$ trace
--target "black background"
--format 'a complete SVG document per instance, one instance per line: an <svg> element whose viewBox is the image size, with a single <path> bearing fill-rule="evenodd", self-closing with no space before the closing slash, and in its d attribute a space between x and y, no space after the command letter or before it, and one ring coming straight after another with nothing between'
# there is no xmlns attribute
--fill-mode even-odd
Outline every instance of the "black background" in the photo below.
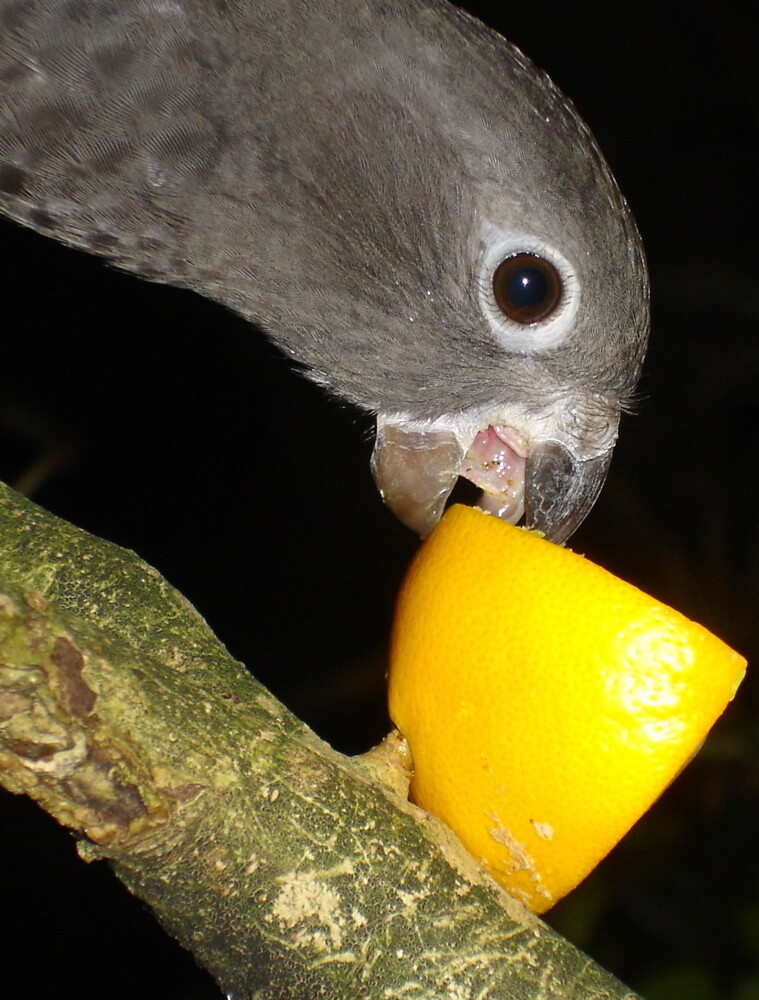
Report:
<svg viewBox="0 0 759 1000"><path fill-rule="evenodd" d="M394 594L416 542L382 507L369 476L370 422L296 377L260 336L235 317L194 296L117 274L96 261L4 222L0 226L3 338L0 374L0 476L12 483L52 448L63 446L67 463L35 492L35 501L78 525L139 552L195 604L234 654L306 721L341 750L359 753L385 734L384 653ZM597 136L638 219L649 254L653 287L653 336L637 415L625 419L607 490L572 546L699 620L755 660L759 579L757 396L759 390L756 131L759 120L758 39L747 18L753 4L662 0L657 4L568 0L564 3L467 5L526 51L569 94ZM699 757L588 881L547 918L649 1000L750 1000L759 996L759 826L755 680L752 675ZM3 868L0 953L10 997L44 998L69 983L72 998L218 1000L219 992L100 864L84 866L75 855L73 838L20 798L0 800L0 856Z"/></svg>

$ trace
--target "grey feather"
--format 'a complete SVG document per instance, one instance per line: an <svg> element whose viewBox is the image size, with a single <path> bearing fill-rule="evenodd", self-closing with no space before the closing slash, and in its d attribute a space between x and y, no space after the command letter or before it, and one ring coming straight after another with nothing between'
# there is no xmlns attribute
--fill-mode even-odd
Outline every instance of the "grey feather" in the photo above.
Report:
<svg viewBox="0 0 759 1000"><path fill-rule="evenodd" d="M647 286L643 256L634 223L594 141L565 98L517 49L477 21L439 0L0 0L0 207L15 220L148 278L194 289L257 322L278 345L330 391L371 411L424 419L514 405L529 409L559 395L600 400L600 409L616 412L629 399L638 377L647 334ZM484 222L547 242L571 262L583 290L572 328L558 346L535 352L506 350L483 319L480 287Z"/></svg>

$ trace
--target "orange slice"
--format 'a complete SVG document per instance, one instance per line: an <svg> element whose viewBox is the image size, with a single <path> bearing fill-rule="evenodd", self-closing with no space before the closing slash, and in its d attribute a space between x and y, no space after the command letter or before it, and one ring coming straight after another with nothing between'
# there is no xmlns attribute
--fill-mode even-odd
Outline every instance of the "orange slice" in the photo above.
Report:
<svg viewBox="0 0 759 1000"><path fill-rule="evenodd" d="M446 822L497 881L537 912L543 912L577 885L653 802L694 753L735 692L747 662L707 630L581 556L470 507L453 506L418 552L401 590L393 632L389 685L390 717L408 741L414 763L411 799Z"/></svg>

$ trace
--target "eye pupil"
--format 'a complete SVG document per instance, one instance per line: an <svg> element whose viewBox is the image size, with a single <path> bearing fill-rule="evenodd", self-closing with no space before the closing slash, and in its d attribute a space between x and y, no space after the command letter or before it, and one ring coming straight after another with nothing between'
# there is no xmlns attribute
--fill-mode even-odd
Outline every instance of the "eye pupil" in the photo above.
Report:
<svg viewBox="0 0 759 1000"><path fill-rule="evenodd" d="M554 311L561 298L561 281L555 267L549 262L535 254L521 253L507 258L496 268L493 278L493 288L496 301L499 307L508 318L520 324L532 324L544 319Z"/></svg>
<svg viewBox="0 0 759 1000"><path fill-rule="evenodd" d="M544 275L536 269L527 267L514 274L509 283L508 292L510 299L519 307L534 307L542 303L546 297L548 286Z"/></svg>

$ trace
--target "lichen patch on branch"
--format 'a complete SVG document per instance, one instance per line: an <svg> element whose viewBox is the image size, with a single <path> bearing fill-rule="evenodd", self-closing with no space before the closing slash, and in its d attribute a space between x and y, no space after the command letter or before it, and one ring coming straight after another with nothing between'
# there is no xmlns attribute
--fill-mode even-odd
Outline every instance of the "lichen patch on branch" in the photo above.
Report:
<svg viewBox="0 0 759 1000"><path fill-rule="evenodd" d="M343 928L347 919L343 913L340 893L316 873L306 872L294 872L281 878L281 887L272 907L272 914L279 922L281 931L293 932L293 938L299 944L306 944L318 951L334 951L340 949L343 943Z"/></svg>
<svg viewBox="0 0 759 1000"><path fill-rule="evenodd" d="M97 684L91 678L96 655L62 628L57 628L41 613L44 600L39 594L5 595L0 605L0 619L5 656L0 668L0 758L8 787L31 795L62 823L85 835L96 844L106 845L142 834L152 826L165 821L168 811L165 799L154 794L151 782L142 775L143 768L126 745L119 745L112 729L99 717Z"/></svg>

